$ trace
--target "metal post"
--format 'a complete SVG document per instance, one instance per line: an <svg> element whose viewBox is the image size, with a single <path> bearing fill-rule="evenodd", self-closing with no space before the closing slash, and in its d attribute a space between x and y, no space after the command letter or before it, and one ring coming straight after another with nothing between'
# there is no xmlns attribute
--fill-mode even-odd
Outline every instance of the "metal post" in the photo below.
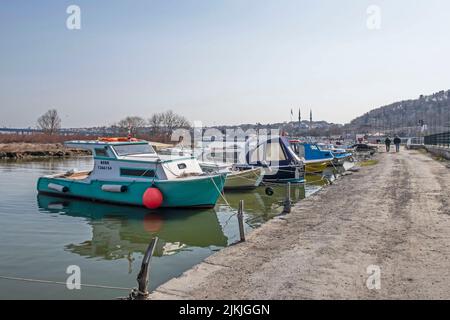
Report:
<svg viewBox="0 0 450 320"><path fill-rule="evenodd" d="M223 139L222 153L223 151L222 157L223 163L227 163L227 156L226 152L227 148L227 142L226 144L227 138L226 134L224 134Z"/></svg>
<svg viewBox="0 0 450 320"><path fill-rule="evenodd" d="M286 199L285 197L283 212L281 213L286 214L291 213L291 184L289 181L286 186Z"/></svg>
<svg viewBox="0 0 450 320"><path fill-rule="evenodd" d="M240 200L239 205L238 216L237 214L238 219L240 236L240 240L241 242L245 242L245 234L243 218L244 208L244 200Z"/></svg>
<svg viewBox="0 0 450 320"><path fill-rule="evenodd" d="M154 237L150 243L145 254L142 262L140 271L137 277L138 289L134 289L130 295L130 299L142 300L146 299L149 294L148 290L149 280L150 262L154 252L158 239L158 237Z"/></svg>

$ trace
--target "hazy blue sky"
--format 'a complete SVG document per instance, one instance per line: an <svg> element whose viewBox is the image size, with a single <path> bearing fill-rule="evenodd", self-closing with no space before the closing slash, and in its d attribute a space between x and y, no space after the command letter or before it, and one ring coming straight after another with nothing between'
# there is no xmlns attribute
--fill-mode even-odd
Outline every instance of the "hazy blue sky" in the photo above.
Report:
<svg viewBox="0 0 450 320"><path fill-rule="evenodd" d="M412 98L450 88L450 18L450 0L391 0L387 1L343 0L272 0L157 0L110 1L0 0L0 126L35 126L37 117L51 107L60 111L64 126L89 126L110 124L127 115L149 116L154 112L172 109L192 120L200 120L209 125L289 121L291 108L301 107L305 118L312 107L315 119L344 123L373 108L399 100ZM74 3L81 7L81 30L71 31L66 28L66 7ZM366 25L368 5L377 4L382 10L381 30L369 30Z"/></svg>

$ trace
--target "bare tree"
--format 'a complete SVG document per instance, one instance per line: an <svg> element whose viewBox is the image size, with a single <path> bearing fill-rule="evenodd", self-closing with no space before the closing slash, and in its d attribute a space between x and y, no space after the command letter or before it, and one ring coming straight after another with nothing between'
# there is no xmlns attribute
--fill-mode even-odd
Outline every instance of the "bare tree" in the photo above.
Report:
<svg viewBox="0 0 450 320"><path fill-rule="evenodd" d="M171 110L168 111L160 115L162 119L162 124L166 132L169 137L171 135L174 129L181 128L190 128L190 124L188 120L184 117L176 114Z"/></svg>
<svg viewBox="0 0 450 320"><path fill-rule="evenodd" d="M136 116L129 116L119 121L117 125L122 131L126 131L130 130L132 134L137 134L138 130L146 126L146 123L144 119L140 117Z"/></svg>
<svg viewBox="0 0 450 320"><path fill-rule="evenodd" d="M152 134L156 135L160 133L162 125L163 120L162 118L162 114L160 113L156 113L155 115L154 113L148 121L148 123L151 129L152 133Z"/></svg>
<svg viewBox="0 0 450 320"><path fill-rule="evenodd" d="M58 131L61 127L61 120L56 109L51 109L41 116L37 121L38 128L44 131L44 133L52 135Z"/></svg>
<svg viewBox="0 0 450 320"><path fill-rule="evenodd" d="M188 120L184 117L175 113L171 110L165 112L153 114L151 118L150 118L148 122L154 134L158 134L162 132L169 136L172 134L175 129L182 128L190 128L190 124Z"/></svg>

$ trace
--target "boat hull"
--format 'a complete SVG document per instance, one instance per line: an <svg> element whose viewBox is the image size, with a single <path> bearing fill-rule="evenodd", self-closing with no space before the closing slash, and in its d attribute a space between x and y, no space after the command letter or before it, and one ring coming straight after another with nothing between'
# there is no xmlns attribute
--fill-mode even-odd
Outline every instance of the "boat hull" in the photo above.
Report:
<svg viewBox="0 0 450 320"><path fill-rule="evenodd" d="M287 182L296 183L301 183L305 182L305 172L303 168L299 166L295 165L290 166L269 167L265 169L265 174L263 178L263 182L280 183L289 183Z"/></svg>
<svg viewBox="0 0 450 320"><path fill-rule="evenodd" d="M321 162L306 163L305 166L305 171L308 173L320 173L327 169L330 164L331 166L332 162L330 161L319 161Z"/></svg>
<svg viewBox="0 0 450 320"><path fill-rule="evenodd" d="M233 173L228 175L225 183L224 190L251 190L257 188L261 183L263 178L261 168L254 168L252 169L244 170Z"/></svg>
<svg viewBox="0 0 450 320"><path fill-rule="evenodd" d="M39 193L63 197L77 198L103 202L137 206L143 206L143 195L147 189L153 185L149 182L133 181L129 182L93 180L88 182L72 180L63 178L43 177L38 180L37 188ZM214 207L223 189L226 177L226 175L215 175L207 177L154 181L154 186L160 190L163 196L162 208L185 208L194 207L209 208ZM127 187L125 192L110 192L102 190L103 185L118 185ZM65 191L59 191L49 187L51 184L65 187Z"/></svg>

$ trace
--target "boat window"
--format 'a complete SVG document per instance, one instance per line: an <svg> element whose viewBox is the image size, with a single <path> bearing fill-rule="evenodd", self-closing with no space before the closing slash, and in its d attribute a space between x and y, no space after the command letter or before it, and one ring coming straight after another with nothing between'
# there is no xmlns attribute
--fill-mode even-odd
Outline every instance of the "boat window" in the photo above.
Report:
<svg viewBox="0 0 450 320"><path fill-rule="evenodd" d="M108 151L107 148L96 148L95 151L95 155L98 157L109 157Z"/></svg>
<svg viewBox="0 0 450 320"><path fill-rule="evenodd" d="M265 160L264 157L266 144L264 143L260 145L251 153L250 163L254 163L254 164Z"/></svg>
<svg viewBox="0 0 450 320"><path fill-rule="evenodd" d="M269 143L266 152L266 161L279 161L286 160L286 157L279 143Z"/></svg>
<svg viewBox="0 0 450 320"><path fill-rule="evenodd" d="M286 160L286 156L282 149L280 144L277 142L273 142L271 143L265 143L260 145L255 149L251 155L251 160L250 158L251 163L256 163L259 161L266 161L270 162L275 161L281 161Z"/></svg>
<svg viewBox="0 0 450 320"><path fill-rule="evenodd" d="M118 156L136 155L141 154L154 154L155 152L152 146L148 144L127 144L123 145L118 145L113 147Z"/></svg>
<svg viewBox="0 0 450 320"><path fill-rule="evenodd" d="M291 146L295 154L299 157L305 157L305 149L303 144L299 143L294 143L296 144L292 144Z"/></svg>
<svg viewBox="0 0 450 320"><path fill-rule="evenodd" d="M181 163L177 165L180 170L188 168L187 167L185 163Z"/></svg>
<svg viewBox="0 0 450 320"><path fill-rule="evenodd" d="M155 177L155 171L152 169L143 169L125 168L120 168L120 175L123 176L142 177Z"/></svg>

